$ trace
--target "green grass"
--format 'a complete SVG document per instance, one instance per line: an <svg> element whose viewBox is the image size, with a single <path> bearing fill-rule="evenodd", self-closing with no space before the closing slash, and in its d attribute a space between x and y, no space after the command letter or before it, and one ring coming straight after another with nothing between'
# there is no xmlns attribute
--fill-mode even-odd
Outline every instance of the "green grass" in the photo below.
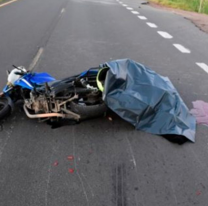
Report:
<svg viewBox="0 0 208 206"><path fill-rule="evenodd" d="M150 0L150 1L162 4L162 5L166 5L171 7L185 10L198 12L200 3L200 0ZM208 0L204 0L204 2L202 6L202 13L204 13L208 14Z"/></svg>
<svg viewBox="0 0 208 206"><path fill-rule="evenodd" d="M0 4L4 3L8 1L11 1L9 0L0 0Z"/></svg>
<svg viewBox="0 0 208 206"><path fill-rule="evenodd" d="M0 0L0 4L6 2L8 0Z"/></svg>

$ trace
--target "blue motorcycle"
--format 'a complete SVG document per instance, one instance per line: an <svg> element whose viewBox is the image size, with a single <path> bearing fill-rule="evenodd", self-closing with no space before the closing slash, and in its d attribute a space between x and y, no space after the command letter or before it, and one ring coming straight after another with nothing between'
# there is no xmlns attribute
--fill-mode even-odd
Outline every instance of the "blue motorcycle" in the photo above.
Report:
<svg viewBox="0 0 208 206"><path fill-rule="evenodd" d="M21 101L22 103L25 114L30 118L37 118L43 121L57 121L61 119L71 119L79 122L80 120L97 117L103 115L107 109L102 99L102 94L97 85L96 79L99 69L99 68L90 69L77 75L66 78L62 80L57 80L47 73L39 73L28 71L23 66L17 67L13 65L14 68L11 72L7 70L8 77L8 81L2 92L0 95L0 120L1 120L8 116L13 110L13 108L17 102Z"/></svg>

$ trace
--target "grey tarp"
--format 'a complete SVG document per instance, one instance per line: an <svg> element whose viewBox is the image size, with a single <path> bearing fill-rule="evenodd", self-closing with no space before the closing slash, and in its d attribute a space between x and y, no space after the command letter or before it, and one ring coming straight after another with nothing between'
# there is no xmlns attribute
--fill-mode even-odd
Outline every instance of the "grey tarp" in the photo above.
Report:
<svg viewBox="0 0 208 206"><path fill-rule="evenodd" d="M122 118L136 127L136 129L159 135L173 135L185 137L194 143L195 139L196 120L189 112L187 107L169 79L158 74L141 64L129 59L122 59L105 63L100 67L109 67L109 69L106 76L104 88L103 98L108 107L116 113Z"/></svg>

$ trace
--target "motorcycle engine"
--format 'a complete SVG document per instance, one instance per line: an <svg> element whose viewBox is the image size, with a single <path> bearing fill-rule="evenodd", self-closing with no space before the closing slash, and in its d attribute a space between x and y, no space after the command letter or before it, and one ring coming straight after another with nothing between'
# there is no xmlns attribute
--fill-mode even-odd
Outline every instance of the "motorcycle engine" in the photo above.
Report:
<svg viewBox="0 0 208 206"><path fill-rule="evenodd" d="M25 102L26 107L31 110L33 110L36 114L39 113L49 113L49 110L48 101L45 95L43 94L39 94L37 95L36 93L32 92L30 94L30 99L26 99Z"/></svg>

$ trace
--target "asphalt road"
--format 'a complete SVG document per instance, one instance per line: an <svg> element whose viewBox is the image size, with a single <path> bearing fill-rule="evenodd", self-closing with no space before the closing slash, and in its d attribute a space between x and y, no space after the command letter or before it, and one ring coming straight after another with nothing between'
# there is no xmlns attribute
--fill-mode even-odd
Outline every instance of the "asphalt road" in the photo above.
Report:
<svg viewBox="0 0 208 206"><path fill-rule="evenodd" d="M208 201L208 129L204 126L197 126L196 142L177 145L169 142L163 138L138 131L115 115L111 114L97 119L86 121L74 126L66 126L56 129L51 129L49 125L28 119L23 112L16 109L12 115L2 125L0 133L0 206L146 206L190 206L195 205L206 206ZM191 102L198 99L208 102L208 73L195 63L201 63L208 66L208 36L190 22L182 17L169 12L152 8L147 5L142 5L140 0L125 0L121 3L115 0L20 0L0 8L0 86L3 87L6 82L5 70L10 69L12 64L29 66L39 49L43 47L43 52L36 67L37 71L47 71L58 79L69 76L113 59L130 58L146 65L157 72L170 78L189 108L193 107ZM172 44L180 44L180 51ZM168 34L158 32L167 32Z"/></svg>

